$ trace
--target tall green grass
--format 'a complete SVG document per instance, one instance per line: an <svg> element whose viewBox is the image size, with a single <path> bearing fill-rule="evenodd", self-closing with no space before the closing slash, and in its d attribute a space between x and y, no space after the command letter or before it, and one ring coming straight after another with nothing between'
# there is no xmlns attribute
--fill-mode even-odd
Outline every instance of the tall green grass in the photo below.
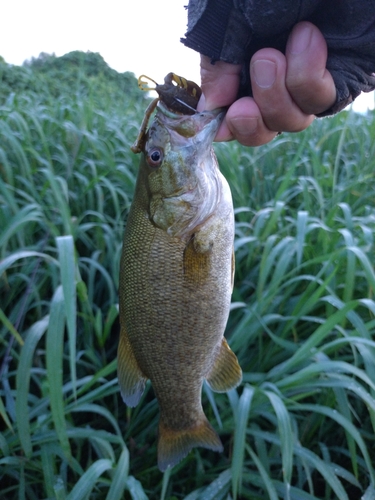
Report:
<svg viewBox="0 0 375 500"><path fill-rule="evenodd" d="M374 298L375 283L373 234L374 230L374 117L362 117L346 113L334 119L320 121L303 134L285 136L265 147L250 152L235 146L239 159L237 168L230 156L230 149L220 148L221 160L225 174L230 178L237 214L235 309L228 324L228 335L244 369L245 390L241 397L229 394L233 412L238 411L231 470L231 491L234 498L358 498L367 491L367 498L374 494L374 416L375 346L373 338L375 305Z"/></svg>
<svg viewBox="0 0 375 500"><path fill-rule="evenodd" d="M158 408L149 384L138 407L129 410L120 399L116 376L116 353L118 337L118 271L124 222L133 194L138 158L130 153L145 105L129 98L110 106L91 95L72 94L49 101L33 95L13 95L0 108L0 329L1 370L0 497L7 499L205 499L371 499L375 496L374 445L375 407L375 320L374 223L375 117L343 113L336 118L317 121L302 134L284 134L265 147L250 149L234 144L216 145L220 165L231 186L236 212L236 273L232 309L226 334L244 369L244 384L228 394L214 394L205 386L203 394L205 411L221 435L225 449L223 455L195 448L184 461L163 475L156 468L156 436Z"/></svg>

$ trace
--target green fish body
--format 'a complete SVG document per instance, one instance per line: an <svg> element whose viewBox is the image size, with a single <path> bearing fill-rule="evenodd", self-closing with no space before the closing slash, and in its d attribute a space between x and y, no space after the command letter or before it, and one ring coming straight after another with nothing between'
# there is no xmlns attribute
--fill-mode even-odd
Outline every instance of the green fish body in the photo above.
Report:
<svg viewBox="0 0 375 500"><path fill-rule="evenodd" d="M225 392L241 383L242 373L236 357L229 347L223 335L228 318L232 291L234 262L233 255L234 224L233 207L229 186L219 170L212 143L224 113L216 111L183 115L175 113L159 102L154 120L147 133L144 143L135 192L125 231L119 284L121 329L118 353L118 375L122 396L127 406L136 406L141 398L146 381L150 379L160 407L158 454L158 466L162 471L180 461L193 447L200 446L222 452L222 442L204 414L201 403L202 384L205 379L214 391Z"/></svg>

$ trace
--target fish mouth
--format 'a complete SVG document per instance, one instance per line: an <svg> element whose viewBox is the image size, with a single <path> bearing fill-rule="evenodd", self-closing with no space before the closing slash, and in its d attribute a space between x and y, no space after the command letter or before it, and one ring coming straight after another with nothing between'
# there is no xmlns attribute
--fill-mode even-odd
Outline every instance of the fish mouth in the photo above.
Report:
<svg viewBox="0 0 375 500"><path fill-rule="evenodd" d="M161 111L162 113L171 118L191 117L192 116L206 113L210 113L216 116L226 112L227 108L224 107L216 108L213 110L207 111L209 110L199 111L195 110L195 111L193 115L187 115L177 112L173 111L169 108L167 107L163 101L159 101L157 105L157 109Z"/></svg>
<svg viewBox="0 0 375 500"><path fill-rule="evenodd" d="M209 111L194 112L196 114L189 115L185 115L171 111L163 102L159 102L157 108L158 111L157 118L163 126L164 126L170 131L176 132L182 138L187 139L199 136L200 141L205 143L212 142L221 123L226 112L226 108L219 108Z"/></svg>

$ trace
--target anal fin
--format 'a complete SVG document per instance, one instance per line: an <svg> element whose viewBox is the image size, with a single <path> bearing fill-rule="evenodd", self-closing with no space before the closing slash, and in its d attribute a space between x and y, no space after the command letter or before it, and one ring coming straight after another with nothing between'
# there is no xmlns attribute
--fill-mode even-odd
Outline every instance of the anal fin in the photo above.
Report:
<svg viewBox="0 0 375 500"><path fill-rule="evenodd" d="M193 447L202 447L219 452L223 452L223 446L218 435L209 422L203 412L197 426L183 430L175 430L167 428L160 420L159 427L158 456L158 467L163 473L168 467L172 467L182 460L190 451Z"/></svg>
<svg viewBox="0 0 375 500"><path fill-rule="evenodd" d="M223 337L219 352L209 373L206 379L213 391L218 392L225 392L238 386L242 380L242 371L236 356L230 348L225 338Z"/></svg>
<svg viewBox="0 0 375 500"><path fill-rule="evenodd" d="M125 329L121 327L119 344L118 349L118 379L123 400L129 407L135 407L138 403L143 393L147 379L140 369L136 360Z"/></svg>

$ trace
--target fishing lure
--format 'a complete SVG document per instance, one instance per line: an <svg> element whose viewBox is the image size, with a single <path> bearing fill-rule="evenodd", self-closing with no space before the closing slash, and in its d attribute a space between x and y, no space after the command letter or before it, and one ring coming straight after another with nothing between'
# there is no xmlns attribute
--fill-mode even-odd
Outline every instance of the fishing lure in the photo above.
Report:
<svg viewBox="0 0 375 500"><path fill-rule="evenodd" d="M145 115L142 122L138 136L131 149L135 153L139 153L143 150L146 132L150 118L160 100L171 112L186 115L191 115L195 114L197 105L202 93L201 89L196 83L179 76L172 72L169 72L164 79L164 84L158 84L156 81L145 75L141 75L138 79L138 87L143 91L147 91L155 90L160 96L153 100L145 111ZM149 87L148 81L153 82L156 87Z"/></svg>

